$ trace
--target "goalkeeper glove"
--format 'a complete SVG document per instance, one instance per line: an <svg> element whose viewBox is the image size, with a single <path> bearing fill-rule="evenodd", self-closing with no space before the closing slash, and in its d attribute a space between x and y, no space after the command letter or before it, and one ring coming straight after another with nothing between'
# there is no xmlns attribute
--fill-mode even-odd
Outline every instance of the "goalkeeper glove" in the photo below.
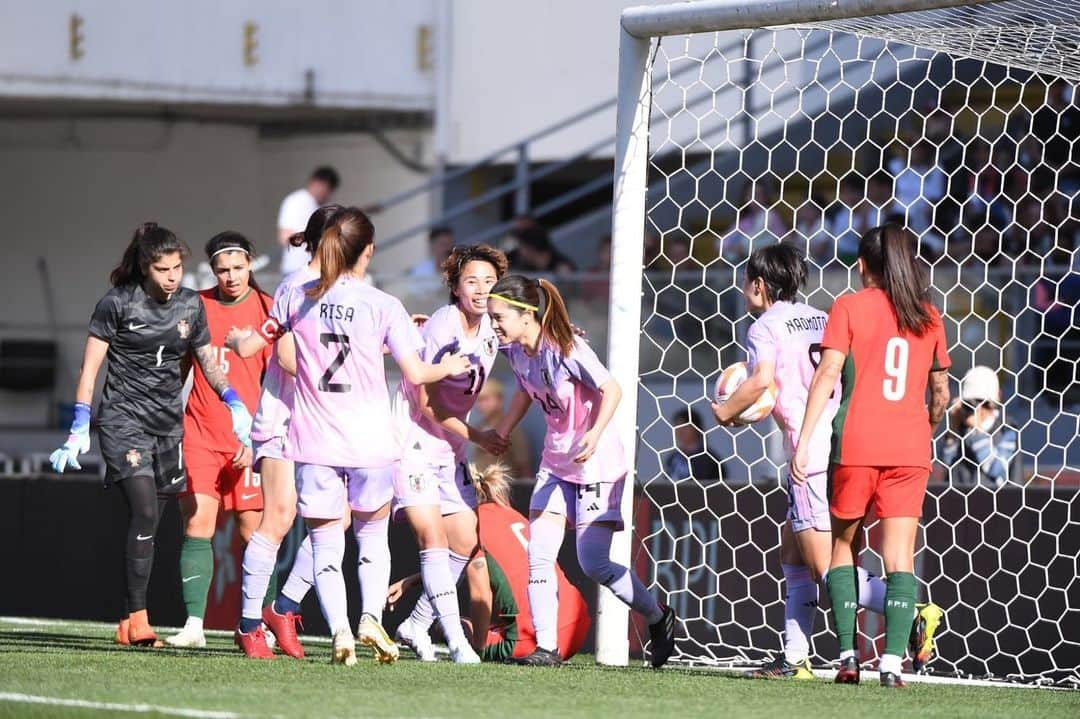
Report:
<svg viewBox="0 0 1080 719"><path fill-rule="evenodd" d="M242 444L250 446L250 434L253 420L248 410L236 392L231 387L227 387L221 394L221 399L228 407L232 416L233 432Z"/></svg>
<svg viewBox="0 0 1080 719"><path fill-rule="evenodd" d="M69 466L77 470L82 469L77 459L79 454L88 452L90 447L90 439L89 435L91 408L87 403L77 402L74 407L74 417L68 438L64 445L50 454L50 462L53 470L62 474Z"/></svg>

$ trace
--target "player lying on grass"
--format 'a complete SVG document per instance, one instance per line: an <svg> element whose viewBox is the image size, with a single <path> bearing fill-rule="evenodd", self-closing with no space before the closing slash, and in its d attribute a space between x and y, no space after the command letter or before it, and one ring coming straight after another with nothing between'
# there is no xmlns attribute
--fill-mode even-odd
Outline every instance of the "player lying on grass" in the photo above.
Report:
<svg viewBox="0 0 1080 719"><path fill-rule="evenodd" d="M528 597L537 636L537 650L517 661L525 665L548 666L560 664L557 625L559 600L555 563L567 524L574 528L579 562L587 576L605 586L646 619L650 626L652 666L663 666L674 649L675 612L657 602L630 569L609 560L613 532L624 530L620 508L627 469L619 437L608 427L622 392L585 340L575 336L562 296L551 282L509 274L491 287L487 308L497 335L519 383L519 390L496 432L506 438L534 401L544 413L547 426L544 449L530 505L529 580Z"/></svg>
<svg viewBox="0 0 1080 719"><path fill-rule="evenodd" d="M354 532L374 544L387 545L386 522L401 448L393 432L382 349L387 346L406 379L414 383L428 383L468 372L472 364L461 354L447 354L437 366L422 362L417 353L421 339L399 300L364 283L364 276L374 250L374 226L361 210L349 207L337 214L323 235L318 248L320 278L297 286L278 298L267 321L256 334L235 330L227 343L242 356L250 356L291 331L296 349L296 384L284 455L295 462L298 509L311 534L316 593L333 636L332 663L355 665L355 641L349 626L342 566L344 538L340 525L340 511L346 496L353 513ZM381 613L388 587L389 570L374 566L371 576L386 577L380 587L374 580L362 588L361 639L365 634L365 624ZM392 650L379 657L383 662L396 660L397 648L379 626L377 631ZM389 562L389 550L369 554L377 561ZM369 523L382 528L381 532L369 532Z"/></svg>
<svg viewBox="0 0 1080 719"><path fill-rule="evenodd" d="M508 442L491 430L482 431L467 423L468 416L494 364L499 345L487 313L488 290L508 269L504 253L486 245L456 246L442 264L443 277L450 294L450 303L437 310L423 325L421 358L434 363L454 352L468 356L474 368L466 375L449 377L427 387L403 381L397 398L401 409L404 455L395 481L394 518L410 522L420 549L420 565L424 591L410 616L397 628L397 639L411 648L423 660L435 660L428 632L437 616L454 660L459 663L475 663L480 661L461 631L456 584L465 571L478 634L485 636L491 612L491 591L477 529L476 494L465 457L470 441L497 456L506 451Z"/></svg>
<svg viewBox="0 0 1080 719"><path fill-rule="evenodd" d="M487 566L493 604L486 607L472 601L470 617L463 620L467 633L485 661L510 661L528 656L536 650L536 634L527 596L528 578L528 520L509 505L509 486L502 466L495 464L481 472L469 467L479 504L477 508L481 542L485 549L483 560ZM556 564L559 598L557 640L560 658L565 661L578 652L585 641L590 624L587 605L581 594ZM391 610L404 593L420 584L420 574L415 574L392 584L387 602ZM477 616L480 611L487 611L487 616ZM481 634L481 627L490 627ZM430 660L434 661L433 649Z"/></svg>
<svg viewBox="0 0 1080 719"><path fill-rule="evenodd" d="M808 274L804 257L790 245L778 244L756 250L749 258L743 290L749 313L757 317L747 334L749 376L724 403L711 405L718 423L728 426L774 382L777 392L773 415L783 435L788 462L793 457L812 377L821 357L821 342L828 315L796 300ZM819 598L819 585L825 581L830 559L831 543L827 472L829 463L831 429L823 423L833 419L841 399L836 385L822 411L823 421L810 439L806 482L788 482L788 513L781 531L781 567L786 586L783 654L751 676L766 678L775 677L814 678L809 662L810 644ZM886 588L883 580L857 567L858 605L880 614L884 613ZM939 611L935 605L926 605L919 614L928 617Z"/></svg>
<svg viewBox="0 0 1080 719"><path fill-rule="evenodd" d="M860 241L857 263L864 290L836 299L821 342L822 356L813 378L791 468L791 479L805 486L813 469L814 437L839 378L843 377L841 403L834 417L829 489L833 542L827 582L841 653L837 683L858 683L859 671L855 641L859 586L856 566L865 518L872 510L882 523L881 554L887 579L885 602L885 650L879 665L881 686L904 687L901 674L905 645L910 639L916 664L927 661L936 617L929 617L914 634L909 630L917 611L917 580L914 574L914 547L931 465L931 434L943 417L949 398L947 370L950 364L941 316L929 300L928 283L915 252L915 237L899 226L888 224L867 230Z"/></svg>
<svg viewBox="0 0 1080 719"><path fill-rule="evenodd" d="M171 231L152 222L139 226L111 278L113 288L98 302L91 317L82 366L76 388L75 415L67 442L49 457L54 470L79 469L78 455L89 450L91 407L95 381L102 362L109 359L97 420L100 449L106 465L106 484L117 484L129 508L129 522L125 551L125 611L116 635L117 643L147 646L159 644L147 616L147 588L153 563L155 535L162 510L168 498L184 490L186 481L183 453L182 359L193 353L210 389L228 406L233 434L242 443L247 443L252 419L240 396L230 387L211 343L204 306L197 293L180 286L187 249Z"/></svg>
<svg viewBox="0 0 1080 719"><path fill-rule="evenodd" d="M233 433L230 412L220 404L202 369L196 365L184 417L183 451L188 475L187 488L180 494L179 505L184 524L184 536L180 556L181 589L188 618L182 630L165 641L175 647L206 647L203 623L211 580L214 575L213 542L219 508L234 512L239 536L246 543L261 520L263 502L258 475L252 472L252 448L238 442ZM250 270L254 250L249 240L238 233L229 231L214 236L206 245L205 252L218 285L199 293L205 310L212 348L224 373L249 411L255 411L270 349L247 359L236 357L224 347L225 336L233 326L260 326L266 319L271 299L260 291Z"/></svg>

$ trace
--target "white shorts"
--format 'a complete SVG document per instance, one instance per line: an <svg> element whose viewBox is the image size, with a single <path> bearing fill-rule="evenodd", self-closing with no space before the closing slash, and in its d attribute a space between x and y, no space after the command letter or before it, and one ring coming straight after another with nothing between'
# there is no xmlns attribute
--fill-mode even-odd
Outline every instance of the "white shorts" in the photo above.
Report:
<svg viewBox="0 0 1080 719"><path fill-rule="evenodd" d="M273 437L264 441L252 440L253 450L253 470L256 472L260 471L259 466L260 461L265 458L284 460L284 437Z"/></svg>
<svg viewBox="0 0 1080 719"><path fill-rule="evenodd" d="M803 485L793 482L788 476L788 507L787 518L791 524L792 531L796 533L811 529L822 531L831 531L831 522L828 495L828 472L820 472L808 476L806 481Z"/></svg>
<svg viewBox="0 0 1080 719"><path fill-rule="evenodd" d="M368 512L377 510L389 502L393 494L393 476L397 469L397 463L379 468L348 468L298 463L295 470L298 501L298 512L302 517L316 519L330 519L342 516L346 500L353 511Z"/></svg>
<svg viewBox="0 0 1080 719"><path fill-rule="evenodd" d="M550 512L564 516L574 528L600 522L614 523L616 532L624 529L621 506L625 477L609 483L578 484L563 480L541 469L534 487L529 506L530 512Z"/></svg>
<svg viewBox="0 0 1080 719"><path fill-rule="evenodd" d="M447 516L476 509L477 504L476 491L466 464L450 458L443 460L434 460L422 457L409 457L402 460L394 478L394 498L393 521L404 521L404 508L416 506L439 506L442 515Z"/></svg>

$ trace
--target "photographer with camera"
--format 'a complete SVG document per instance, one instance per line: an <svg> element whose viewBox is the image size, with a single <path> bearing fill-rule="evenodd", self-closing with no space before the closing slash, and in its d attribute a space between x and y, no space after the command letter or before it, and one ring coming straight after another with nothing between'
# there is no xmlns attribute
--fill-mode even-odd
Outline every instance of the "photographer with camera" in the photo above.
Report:
<svg viewBox="0 0 1080 719"><path fill-rule="evenodd" d="M978 365L971 368L961 380L960 398L948 412L948 429L939 446L938 458L950 471L951 483L958 486L972 486L978 484L994 488L1000 487L1008 482L1023 483L1023 477L1019 454L1019 433L1016 428L1004 423L1003 418L1000 387L998 377L990 367Z"/></svg>

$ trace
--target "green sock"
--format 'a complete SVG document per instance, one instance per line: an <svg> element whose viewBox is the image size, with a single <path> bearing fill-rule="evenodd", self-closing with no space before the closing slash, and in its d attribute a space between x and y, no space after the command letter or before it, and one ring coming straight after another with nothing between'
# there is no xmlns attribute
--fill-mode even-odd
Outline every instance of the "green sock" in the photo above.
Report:
<svg viewBox="0 0 1080 719"><path fill-rule="evenodd" d="M827 575L827 586L831 604L835 631L838 637L840 651L855 650L856 622L858 603L857 572L853 565L830 568Z"/></svg>
<svg viewBox="0 0 1080 719"><path fill-rule="evenodd" d="M884 653L901 657L904 656L916 610L915 606L918 586L915 575L908 572L895 572L888 575L887 579L885 609L885 648Z"/></svg>
<svg viewBox="0 0 1080 719"><path fill-rule="evenodd" d="M185 536L182 545L180 557L180 569L182 584L182 594L188 616L202 619L205 615L208 593L214 569L214 558L211 540Z"/></svg>

